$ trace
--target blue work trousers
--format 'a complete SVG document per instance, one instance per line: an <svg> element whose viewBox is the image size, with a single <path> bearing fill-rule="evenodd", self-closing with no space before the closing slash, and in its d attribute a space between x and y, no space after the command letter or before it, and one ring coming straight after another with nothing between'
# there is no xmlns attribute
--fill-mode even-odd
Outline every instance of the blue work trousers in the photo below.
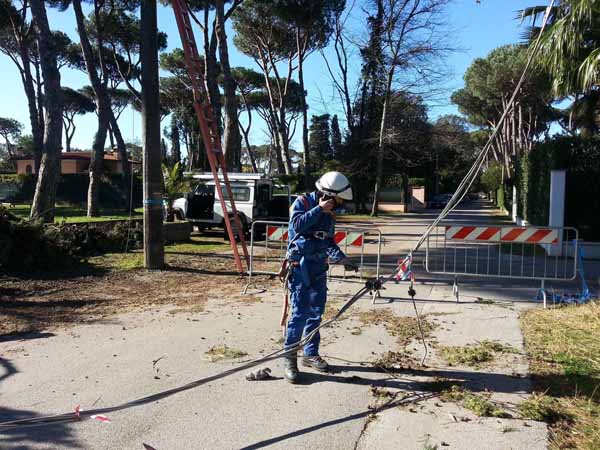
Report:
<svg viewBox="0 0 600 450"><path fill-rule="evenodd" d="M306 255L297 265L293 266L289 281L291 309L290 319L288 320L285 347L288 348L296 343L314 330L320 325L322 316L324 312L327 296L327 272L328 268L326 255ZM304 346L304 356L315 356L319 354L320 333L316 333L309 343Z"/></svg>

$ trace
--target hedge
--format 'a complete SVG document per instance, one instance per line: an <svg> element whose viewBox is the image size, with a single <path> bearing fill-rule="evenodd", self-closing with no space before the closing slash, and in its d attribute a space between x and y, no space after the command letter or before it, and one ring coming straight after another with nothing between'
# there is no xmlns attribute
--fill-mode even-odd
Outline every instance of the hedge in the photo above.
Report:
<svg viewBox="0 0 600 450"><path fill-rule="evenodd" d="M31 175L13 175L0 175L0 200L15 203L31 203L35 189L35 177ZM57 202L83 206L87 204L87 193L90 177L86 174L62 174L57 190ZM103 175L100 190L100 207L115 209L123 208L127 202L126 196L127 191L124 178L120 175ZM133 191L134 205L140 205L142 200L142 181L140 176L134 176Z"/></svg>
<svg viewBox="0 0 600 450"><path fill-rule="evenodd" d="M519 188L519 214L533 224L543 226L548 225L550 190L551 170L566 170L565 226L572 226L578 229L583 240L600 241L600 137L580 137L560 136L537 144L527 157L521 158L517 173L517 181Z"/></svg>

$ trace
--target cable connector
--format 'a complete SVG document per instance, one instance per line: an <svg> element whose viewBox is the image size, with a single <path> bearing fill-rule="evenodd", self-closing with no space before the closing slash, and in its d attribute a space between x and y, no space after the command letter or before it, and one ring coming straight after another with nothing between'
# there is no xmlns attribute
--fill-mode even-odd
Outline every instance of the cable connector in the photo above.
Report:
<svg viewBox="0 0 600 450"><path fill-rule="evenodd" d="M382 289L382 282L380 278L375 278L373 279L368 279L365 283L365 288L371 292L371 293L374 291L378 291Z"/></svg>

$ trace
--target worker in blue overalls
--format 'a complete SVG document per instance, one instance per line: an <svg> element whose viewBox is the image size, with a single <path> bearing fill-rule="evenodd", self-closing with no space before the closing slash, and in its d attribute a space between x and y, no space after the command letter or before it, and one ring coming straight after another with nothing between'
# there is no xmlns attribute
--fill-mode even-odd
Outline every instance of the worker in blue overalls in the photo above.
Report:
<svg viewBox="0 0 600 450"><path fill-rule="evenodd" d="M288 283L291 300L291 314L287 326L285 347L289 348L318 327L324 312L327 295L327 280L328 264L343 264L349 269L357 269L354 265L339 248L334 241L335 227L335 209L340 207L345 200L352 200L352 192L348 179L340 172L327 172L316 183L317 191L298 197L291 207L288 234L289 241L287 258L290 266L290 273ZM320 333L316 333L312 340L304 346L302 361L303 365L325 372L328 368L327 362L319 356ZM294 354L286 355L284 362L285 366L284 375L289 382L294 383L298 380L299 374L296 351Z"/></svg>

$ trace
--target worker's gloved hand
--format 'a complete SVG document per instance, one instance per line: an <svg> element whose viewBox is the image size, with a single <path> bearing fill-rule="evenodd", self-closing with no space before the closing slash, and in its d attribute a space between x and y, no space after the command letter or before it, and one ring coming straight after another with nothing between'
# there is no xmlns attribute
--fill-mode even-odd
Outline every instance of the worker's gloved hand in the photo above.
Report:
<svg viewBox="0 0 600 450"><path fill-rule="evenodd" d="M334 209L336 205L335 200L331 199L320 198L319 201L319 206L325 214L334 214Z"/></svg>
<svg viewBox="0 0 600 450"><path fill-rule="evenodd" d="M347 257L345 257L345 258L341 260L341 264L343 265L345 270L349 271L358 272L359 269L358 266Z"/></svg>

